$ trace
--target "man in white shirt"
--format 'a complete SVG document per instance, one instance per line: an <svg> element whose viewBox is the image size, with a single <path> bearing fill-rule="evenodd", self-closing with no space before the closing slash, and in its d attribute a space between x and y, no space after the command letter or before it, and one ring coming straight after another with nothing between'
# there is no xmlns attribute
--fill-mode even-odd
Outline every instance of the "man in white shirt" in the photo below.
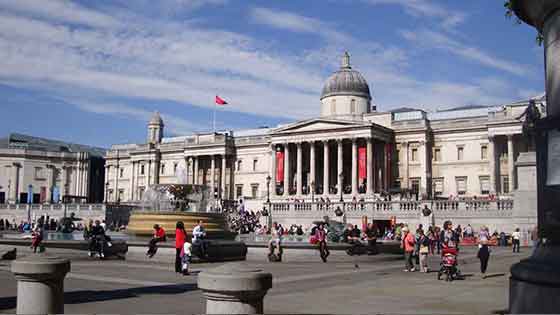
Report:
<svg viewBox="0 0 560 315"><path fill-rule="evenodd" d="M198 225L194 227L193 232L193 246L195 246L199 247L200 251L200 258L205 258L206 256L206 243L204 240L206 237L206 233L204 229L203 222L202 220L198 220Z"/></svg>
<svg viewBox="0 0 560 315"><path fill-rule="evenodd" d="M521 235L519 227L518 229L517 227L513 233L512 232L512 237L513 253L519 253L520 251L520 243Z"/></svg>

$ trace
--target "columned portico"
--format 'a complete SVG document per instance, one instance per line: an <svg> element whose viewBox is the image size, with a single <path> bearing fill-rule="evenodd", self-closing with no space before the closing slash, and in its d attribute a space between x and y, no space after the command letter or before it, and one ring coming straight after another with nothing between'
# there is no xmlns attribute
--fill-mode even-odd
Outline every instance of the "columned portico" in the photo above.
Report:
<svg viewBox="0 0 560 315"><path fill-rule="evenodd" d="M514 175L515 177L514 170L514 154L515 154L514 150L513 135L508 135L507 137L508 159L508 171L509 191L510 193L514 191L514 182L515 184Z"/></svg>
<svg viewBox="0 0 560 315"><path fill-rule="evenodd" d="M226 164L227 160L226 161L226 156L225 154L221 156L222 160L222 164L220 173L221 177L221 186L220 195L222 199L225 199L226 198L225 194L226 186L226 168L227 168Z"/></svg>
<svg viewBox="0 0 560 315"><path fill-rule="evenodd" d="M488 138L489 142L488 150L489 162L489 168L490 188L490 194L495 194L496 192L496 163L495 144L494 137L491 136Z"/></svg>
<svg viewBox="0 0 560 315"><path fill-rule="evenodd" d="M284 196L289 196L290 194L291 182L290 161L290 153L289 144L285 142L284 147L284 193L283 191Z"/></svg>
<svg viewBox="0 0 560 315"><path fill-rule="evenodd" d="M373 192L374 166L373 164L374 162L373 147L372 138L367 138L367 153L366 151L367 157L367 168L366 193L369 195L373 194L374 190Z"/></svg>
<svg viewBox="0 0 560 315"><path fill-rule="evenodd" d="M272 186L272 187L267 188L271 190L268 192L272 195L270 196L275 196L277 195L276 190L276 171L277 167L276 156L276 145L272 144L270 146L270 153L271 151L270 160L270 164L269 175L271 179L270 182Z"/></svg>
<svg viewBox="0 0 560 315"><path fill-rule="evenodd" d="M311 189L312 191L313 189L312 194L316 194L316 175L315 170L316 166L315 149L315 141L311 141L310 144L310 174L307 185L310 188L307 193L311 193Z"/></svg>
<svg viewBox="0 0 560 315"><path fill-rule="evenodd" d="M302 194L302 177L303 179L302 172L302 166L303 168L302 161L302 143L301 142L297 143L296 142L297 154L297 160L296 175L297 173L296 180L296 195L301 196Z"/></svg>
<svg viewBox="0 0 560 315"><path fill-rule="evenodd" d="M337 139L337 172L336 176L337 180L337 192L339 195L342 190L343 192L343 183L344 178L343 167L343 143L342 139Z"/></svg>
<svg viewBox="0 0 560 315"><path fill-rule="evenodd" d="M330 181L329 175L330 177L329 153L330 155L329 148L329 142L330 141L326 140L322 142L323 144L323 153L324 164L323 177L323 195L328 195L329 193Z"/></svg>
<svg viewBox="0 0 560 315"><path fill-rule="evenodd" d="M350 141L352 141L352 160L351 165L352 163L351 172L351 183L352 195L355 196L358 192L358 186L357 165L358 154L357 149L358 151L357 144L357 140L358 139L354 138Z"/></svg>

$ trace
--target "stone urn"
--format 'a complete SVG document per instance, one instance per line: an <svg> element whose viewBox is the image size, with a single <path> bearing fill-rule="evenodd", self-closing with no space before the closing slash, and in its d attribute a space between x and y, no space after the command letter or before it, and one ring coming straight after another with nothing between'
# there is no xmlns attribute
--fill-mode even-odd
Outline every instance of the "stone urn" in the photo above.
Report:
<svg viewBox="0 0 560 315"><path fill-rule="evenodd" d="M544 27L545 21L549 15L560 9L560 2L556 0L512 0L512 7L517 17L526 23L535 27L542 33Z"/></svg>

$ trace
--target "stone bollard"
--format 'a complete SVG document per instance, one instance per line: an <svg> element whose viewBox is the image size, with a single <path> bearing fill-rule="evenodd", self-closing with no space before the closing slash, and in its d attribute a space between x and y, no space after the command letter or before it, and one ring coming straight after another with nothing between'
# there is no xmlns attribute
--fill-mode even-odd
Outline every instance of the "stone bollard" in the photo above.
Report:
<svg viewBox="0 0 560 315"><path fill-rule="evenodd" d="M53 257L46 257L34 256L12 261L11 270L17 281L17 307L16 314L21 315L54 314L64 314L64 277L70 270L70 260Z"/></svg>
<svg viewBox="0 0 560 315"><path fill-rule="evenodd" d="M217 268L202 272L198 278L198 287L203 291L206 298L206 314L263 314L263 299L267 292L272 286L272 273L261 272L263 270L252 268L243 264L227 264Z"/></svg>

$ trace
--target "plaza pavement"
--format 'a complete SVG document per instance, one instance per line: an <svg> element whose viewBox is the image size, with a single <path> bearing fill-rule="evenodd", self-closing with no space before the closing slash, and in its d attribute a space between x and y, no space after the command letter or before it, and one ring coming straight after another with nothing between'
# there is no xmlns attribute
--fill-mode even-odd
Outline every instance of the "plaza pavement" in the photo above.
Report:
<svg viewBox="0 0 560 315"><path fill-rule="evenodd" d="M459 264L467 279L448 283L436 280L436 273L403 273L403 260L391 255L365 256L348 256L342 251L332 251L327 264L321 262L317 251L303 250L286 250L284 263L270 263L266 261L265 250L250 248L246 263L272 273L274 277L273 287L265 297L265 313L377 314L381 313L418 314L488 314L504 311L507 306L509 267L529 254L530 249L523 249L522 254L512 254L510 248L495 248L490 256L489 277L483 281L478 273L478 261L475 254L475 248L466 248L460 253ZM73 271L65 279L65 312L75 314L185 314L204 313L204 302L201 292L196 286L196 273L220 264L197 264L193 266L194 275L184 277L173 273L173 257L171 251L162 251L152 260L147 259L141 251L135 250L129 253L126 261L118 260L101 261L88 258L83 251L51 249L48 254L71 258ZM0 261L0 313L15 313L16 297L16 283L9 271L9 262ZM430 266L435 269L440 261L437 257L430 257ZM30 254L29 249L19 248L20 255ZM8 248L0 245L0 252Z"/></svg>

